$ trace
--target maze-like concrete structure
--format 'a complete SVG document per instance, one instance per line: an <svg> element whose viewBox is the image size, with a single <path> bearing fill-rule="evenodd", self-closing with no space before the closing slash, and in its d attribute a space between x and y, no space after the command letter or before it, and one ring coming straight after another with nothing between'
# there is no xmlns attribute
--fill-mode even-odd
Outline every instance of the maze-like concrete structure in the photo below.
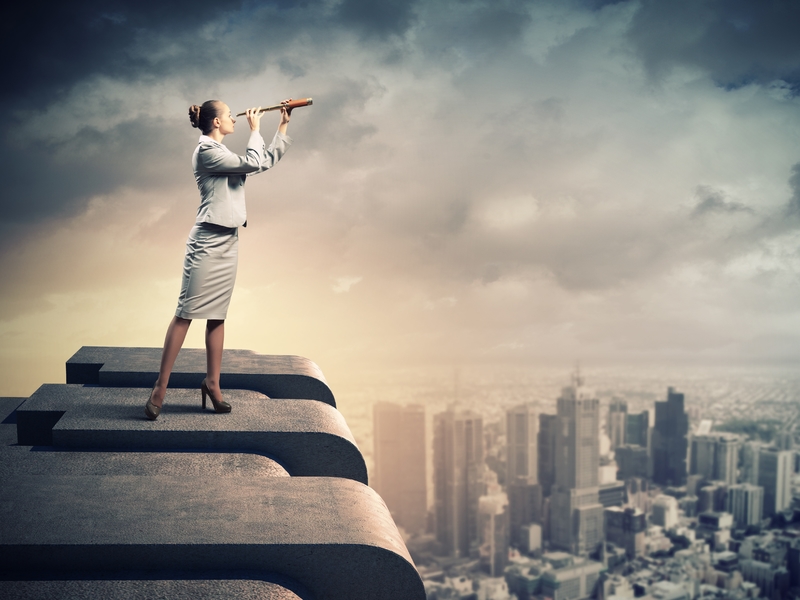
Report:
<svg viewBox="0 0 800 600"><path fill-rule="evenodd" d="M157 349L83 348L67 362L68 384L45 384L28 399L0 399L0 504L4 509L0 541L0 595L4 598L130 598L141 597L208 598L224 596L314 600L341 599L425 599L423 584L383 500L368 486L365 463L318 367L306 359L262 356L242 351L225 351L222 382L234 412L223 415L201 410L199 388L205 363L202 351L182 351L179 361L185 389L171 388L158 421L144 420L143 408L158 365Z"/></svg>

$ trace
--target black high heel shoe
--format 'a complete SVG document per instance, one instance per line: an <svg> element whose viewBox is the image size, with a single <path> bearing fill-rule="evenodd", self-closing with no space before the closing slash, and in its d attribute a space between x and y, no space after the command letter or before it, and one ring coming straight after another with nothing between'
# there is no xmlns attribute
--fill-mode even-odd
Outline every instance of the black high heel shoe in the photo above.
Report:
<svg viewBox="0 0 800 600"><path fill-rule="evenodd" d="M161 411L161 407L154 404L152 401L153 392L155 391L155 385L151 392L150 397L147 402L145 406L145 415L148 419L153 421L157 419Z"/></svg>
<svg viewBox="0 0 800 600"><path fill-rule="evenodd" d="M219 400L219 401L214 398L206 384L206 380L204 379L201 385L202 401L202 408L206 410L206 396L209 397L216 413L231 413L231 405L225 401Z"/></svg>

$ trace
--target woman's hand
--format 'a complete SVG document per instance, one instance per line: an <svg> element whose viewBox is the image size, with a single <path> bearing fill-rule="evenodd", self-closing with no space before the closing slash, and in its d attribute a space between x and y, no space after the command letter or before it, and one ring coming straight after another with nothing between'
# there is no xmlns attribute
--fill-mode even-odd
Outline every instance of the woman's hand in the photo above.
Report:
<svg viewBox="0 0 800 600"><path fill-rule="evenodd" d="M286 107L286 105L293 99L289 98L280 103L285 106L280 110L281 118L278 130L281 134L285 135L287 130L287 126L290 120L291 116L291 109Z"/></svg>
<svg viewBox="0 0 800 600"><path fill-rule="evenodd" d="M259 131L260 127L260 121L265 113L261 111L261 106L255 108L251 108L247 109L245 114L249 124L251 131Z"/></svg>

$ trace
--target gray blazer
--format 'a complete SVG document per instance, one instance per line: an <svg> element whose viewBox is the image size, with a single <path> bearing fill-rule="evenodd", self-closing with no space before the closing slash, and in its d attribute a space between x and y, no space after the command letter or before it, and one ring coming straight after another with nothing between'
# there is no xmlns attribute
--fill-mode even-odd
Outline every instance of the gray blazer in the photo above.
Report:
<svg viewBox="0 0 800 600"><path fill-rule="evenodd" d="M277 132L268 148L260 133L253 131L250 136L245 156L240 156L235 154L222 144L205 135L201 135L192 158L193 169L201 197L196 223L206 222L227 227L238 227L246 224L247 218L244 191L244 184L247 176L262 172L272 167L278 162L292 142L291 138Z"/></svg>

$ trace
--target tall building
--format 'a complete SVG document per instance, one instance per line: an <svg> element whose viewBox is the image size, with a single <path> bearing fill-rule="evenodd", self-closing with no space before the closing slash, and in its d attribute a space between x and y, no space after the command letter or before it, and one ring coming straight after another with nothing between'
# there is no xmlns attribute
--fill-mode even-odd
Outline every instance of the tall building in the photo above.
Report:
<svg viewBox="0 0 800 600"><path fill-rule="evenodd" d="M523 404L508 410L506 414L507 458L507 481L510 485L518 476L538 484L538 450L539 416L534 406L530 404Z"/></svg>
<svg viewBox="0 0 800 600"><path fill-rule="evenodd" d="M543 498L551 495L552 487L555 483L555 464L556 446L557 416L549 414L539 414L539 421L538 448L538 474L539 482L542 487Z"/></svg>
<svg viewBox="0 0 800 600"><path fill-rule="evenodd" d="M571 386L563 388L561 396L557 402L556 461L556 481L552 492L550 538L552 546L583 557L593 551L603 538L603 506L599 500L599 401L590 389L584 387L582 379L576 373Z"/></svg>
<svg viewBox="0 0 800 600"><path fill-rule="evenodd" d="M633 414L626 414L626 444L647 447L649 446L649 411L642 411L644 412Z"/></svg>
<svg viewBox="0 0 800 600"><path fill-rule="evenodd" d="M646 478L650 478L650 457L647 448L637 445L627 445L616 448L615 452L615 457L618 468L617 478L623 481L633 477Z"/></svg>
<svg viewBox="0 0 800 600"><path fill-rule="evenodd" d="M606 540L625 550L630 560L645 553L645 534L647 527L646 515L643 511L632 507L625 508L614 506L606 508L604 512L605 522L605 532Z"/></svg>
<svg viewBox="0 0 800 600"><path fill-rule="evenodd" d="M508 495L510 520L510 535L512 543L519 545L521 541L522 526L541 521L541 504L542 494L538 479L539 463L538 459L539 429L539 414L532 404L523 404L508 410L506 414L507 460L507 475L506 479Z"/></svg>
<svg viewBox="0 0 800 600"><path fill-rule="evenodd" d="M653 473L653 479L656 484L670 486L680 486L686 484L689 421L684 406L684 394L675 392L671 386L667 394L667 401L655 402L655 422L652 441Z"/></svg>
<svg viewBox="0 0 800 600"><path fill-rule="evenodd" d="M422 532L426 529L427 513L425 409L422 405L403 406L381 402L373 406L374 438L374 471L372 485L385 501L397 524L410 533Z"/></svg>
<svg viewBox="0 0 800 600"><path fill-rule="evenodd" d="M722 481L729 485L735 484L737 480L739 444L738 438L734 435L721 433L709 433L702 435L694 435L691 439L690 466L689 473L693 475L699 475L708 480Z"/></svg>
<svg viewBox="0 0 800 600"><path fill-rule="evenodd" d="M760 451L762 447L761 443L757 441L746 441L742 448L742 470L739 476L740 483L749 483L754 485L758 485L758 470Z"/></svg>
<svg viewBox="0 0 800 600"><path fill-rule="evenodd" d="M792 500L791 479L793 472L793 451L779 450L772 448L762 448L759 455L758 478L758 483L764 490L764 517L770 517L776 513L782 511L790 506Z"/></svg>
<svg viewBox="0 0 800 600"><path fill-rule="evenodd" d="M627 402L618 398L613 398L609 406L608 417L607 422L608 434L610 441L610 447L612 450L627 443L626 440L627 418Z"/></svg>
<svg viewBox="0 0 800 600"><path fill-rule="evenodd" d="M470 411L450 407L445 412L434 415L434 475L435 525L437 538L448 555L459 557L469 556L471 546L477 546L479 540L478 529L478 505L480 496L484 493L483 473L484 469L483 426L482 417Z"/></svg>
<svg viewBox="0 0 800 600"><path fill-rule="evenodd" d="M746 527L752 525L757 525L761 522L763 515L763 502L764 490L760 486L756 486L746 483L731 486L728 490L727 503L727 512L731 513L737 526L742 527Z"/></svg>
<svg viewBox="0 0 800 600"><path fill-rule="evenodd" d="M715 455L717 436L713 434L695 435L691 436L689 473L695 475L700 475L707 480L714 480Z"/></svg>
<svg viewBox="0 0 800 600"><path fill-rule="evenodd" d="M739 441L737 437L729 434L721 434L717 440L715 448L715 460L714 479L718 481L722 481L729 485L737 484L738 468L739 446Z"/></svg>
<svg viewBox="0 0 800 600"><path fill-rule="evenodd" d="M478 511L480 538L480 554L482 562L487 565L491 577L502 577L503 571L508 563L509 545L510 541L509 530L509 499L498 484L496 474L487 470L490 479L486 495L480 496Z"/></svg>

